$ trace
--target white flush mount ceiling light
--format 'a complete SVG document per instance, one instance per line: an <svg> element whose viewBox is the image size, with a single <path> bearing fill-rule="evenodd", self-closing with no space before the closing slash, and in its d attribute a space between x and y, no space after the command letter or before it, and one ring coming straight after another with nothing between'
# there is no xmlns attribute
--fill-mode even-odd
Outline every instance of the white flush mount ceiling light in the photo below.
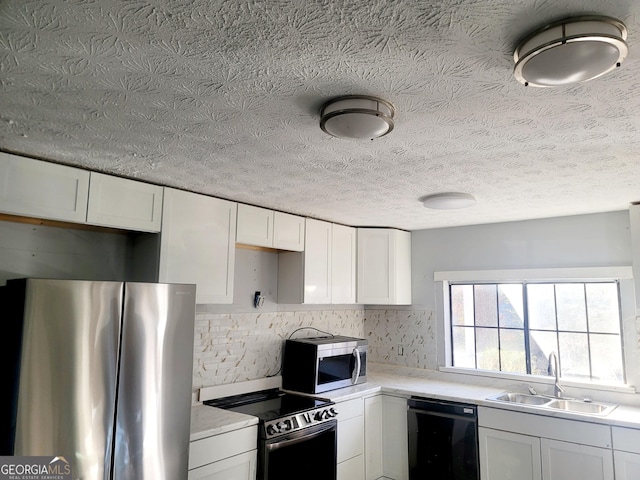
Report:
<svg viewBox="0 0 640 480"><path fill-rule="evenodd" d="M324 104L321 110L320 128L327 133L338 138L357 139L374 139L385 135L392 131L394 127L393 119L395 110L392 104L380 98L362 95L351 95L336 98Z"/></svg>
<svg viewBox="0 0 640 480"><path fill-rule="evenodd" d="M514 52L515 67L514 72L515 78L526 86L551 87L567 85L594 79L618 67L627 56L628 51L626 27L622 22L613 18L601 16L579 16L558 21L532 32L521 41Z"/></svg>
<svg viewBox="0 0 640 480"><path fill-rule="evenodd" d="M439 193L426 196L421 199L423 203L424 207L433 209L446 210L467 208L476 204L476 200L474 196L470 194L459 192L446 192L442 193Z"/></svg>

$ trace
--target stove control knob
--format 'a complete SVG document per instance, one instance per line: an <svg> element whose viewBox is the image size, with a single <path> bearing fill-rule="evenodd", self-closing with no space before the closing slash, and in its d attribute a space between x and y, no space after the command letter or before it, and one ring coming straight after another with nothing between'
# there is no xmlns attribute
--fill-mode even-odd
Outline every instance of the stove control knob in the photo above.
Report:
<svg viewBox="0 0 640 480"><path fill-rule="evenodd" d="M338 413L332 406L329 410L331 417L335 417L339 414Z"/></svg>
<svg viewBox="0 0 640 480"><path fill-rule="evenodd" d="M266 431L268 435L274 435L278 433L278 429L277 428L274 424L271 424L267 426Z"/></svg>

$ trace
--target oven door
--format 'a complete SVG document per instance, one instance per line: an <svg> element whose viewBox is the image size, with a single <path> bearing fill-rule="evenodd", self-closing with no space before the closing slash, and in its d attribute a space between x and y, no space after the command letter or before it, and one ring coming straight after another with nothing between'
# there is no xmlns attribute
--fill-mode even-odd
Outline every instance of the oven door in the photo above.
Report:
<svg viewBox="0 0 640 480"><path fill-rule="evenodd" d="M259 446L258 471L257 480L280 480L284 478L303 478L307 480L336 480L336 456L337 420L332 420L318 425L294 432L290 434L268 440L261 440Z"/></svg>
<svg viewBox="0 0 640 480"><path fill-rule="evenodd" d="M344 352L336 351L330 356L319 357L317 365L317 372L316 389L314 393L320 393L331 390L345 387L366 382L367 360L367 346L347 349Z"/></svg>

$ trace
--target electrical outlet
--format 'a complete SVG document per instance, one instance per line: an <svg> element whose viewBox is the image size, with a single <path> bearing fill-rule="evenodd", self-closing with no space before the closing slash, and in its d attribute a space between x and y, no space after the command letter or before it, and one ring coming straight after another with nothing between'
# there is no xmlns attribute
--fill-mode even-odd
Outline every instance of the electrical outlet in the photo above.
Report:
<svg viewBox="0 0 640 480"><path fill-rule="evenodd" d="M404 346L400 344L398 346L398 355L400 356L404 356Z"/></svg>

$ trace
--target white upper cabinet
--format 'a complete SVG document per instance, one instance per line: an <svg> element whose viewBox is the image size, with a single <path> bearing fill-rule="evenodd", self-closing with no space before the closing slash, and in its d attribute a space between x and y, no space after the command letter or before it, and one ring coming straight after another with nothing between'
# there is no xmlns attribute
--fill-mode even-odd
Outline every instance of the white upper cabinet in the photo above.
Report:
<svg viewBox="0 0 640 480"><path fill-rule="evenodd" d="M276 211L274 214L274 226L273 247L277 249L295 251L304 251L305 245L305 218L298 216Z"/></svg>
<svg viewBox="0 0 640 480"><path fill-rule="evenodd" d="M293 215L253 206L242 204L238 204L238 212L236 242L238 243L292 251L304 251L305 218Z"/></svg>
<svg viewBox="0 0 640 480"><path fill-rule="evenodd" d="M267 247L273 247L274 217L274 211L249 205L243 204L238 204L236 238L236 242L243 244Z"/></svg>
<svg viewBox="0 0 640 480"><path fill-rule="evenodd" d="M279 254L278 283L278 302L288 304L300 303L319 304L355 303L355 229L313 219L306 219L304 252L283 252Z"/></svg>
<svg viewBox="0 0 640 480"><path fill-rule="evenodd" d="M307 218L306 225L304 263L304 303L327 304L331 304L331 253L332 227L331 223Z"/></svg>
<svg viewBox="0 0 640 480"><path fill-rule="evenodd" d="M87 204L90 172L79 169L18 156L0 152L0 211L11 214L79 223L86 223Z"/></svg>
<svg viewBox="0 0 640 480"><path fill-rule="evenodd" d="M196 300L198 304L233 303L233 289L235 254L235 242L237 203L173 189L165 188L160 253L159 282L189 283L197 285Z"/></svg>
<svg viewBox="0 0 640 480"><path fill-rule="evenodd" d="M331 283L333 304L352 304L356 302L356 228L333 224L332 227L332 244L331 271L332 279Z"/></svg>
<svg viewBox="0 0 640 480"><path fill-rule="evenodd" d="M388 305L399 304L404 305L411 304L411 233L394 229L376 228L359 228L357 234L358 238L357 263L357 302L364 304L379 304Z"/></svg>
<svg viewBox="0 0 640 480"><path fill-rule="evenodd" d="M87 223L110 227L127 229L139 231L160 232L161 226L163 187L107 175L91 171L89 191L89 201L87 213Z"/></svg>

